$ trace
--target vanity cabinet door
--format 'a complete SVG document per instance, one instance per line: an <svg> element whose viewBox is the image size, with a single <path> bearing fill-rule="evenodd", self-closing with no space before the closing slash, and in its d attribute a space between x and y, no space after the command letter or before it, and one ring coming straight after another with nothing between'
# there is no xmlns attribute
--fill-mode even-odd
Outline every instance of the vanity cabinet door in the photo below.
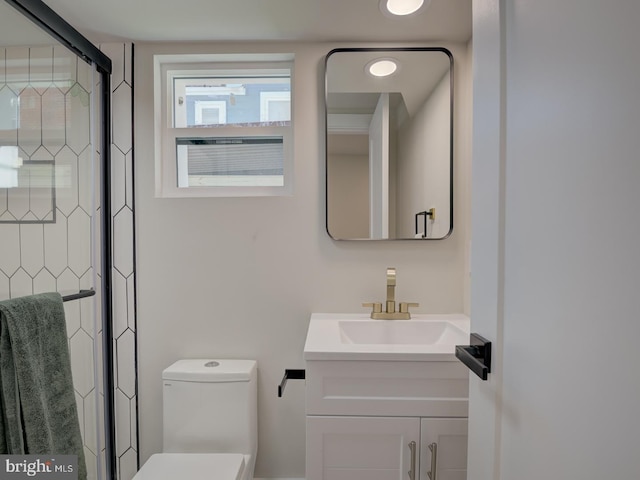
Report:
<svg viewBox="0 0 640 480"><path fill-rule="evenodd" d="M420 418L384 417L353 417L307 416L306 475L306 480L409 480L409 471L415 471L415 480L418 480ZM415 442L414 466L412 465L411 442Z"/></svg>
<svg viewBox="0 0 640 480"><path fill-rule="evenodd" d="M467 480L467 418L422 418L421 423L420 469L420 480L427 480L432 479L439 480ZM429 476L428 472L433 472ZM432 470L436 471L435 475Z"/></svg>

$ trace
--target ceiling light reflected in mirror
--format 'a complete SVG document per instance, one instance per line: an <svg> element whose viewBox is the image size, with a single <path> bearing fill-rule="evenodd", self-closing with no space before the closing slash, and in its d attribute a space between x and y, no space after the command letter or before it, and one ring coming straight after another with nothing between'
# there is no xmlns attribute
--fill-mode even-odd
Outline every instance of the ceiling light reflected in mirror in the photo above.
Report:
<svg viewBox="0 0 640 480"><path fill-rule="evenodd" d="M386 77L391 75L395 73L398 69L398 64L396 60L391 58L378 58L367 64L366 69L367 73L375 77Z"/></svg>

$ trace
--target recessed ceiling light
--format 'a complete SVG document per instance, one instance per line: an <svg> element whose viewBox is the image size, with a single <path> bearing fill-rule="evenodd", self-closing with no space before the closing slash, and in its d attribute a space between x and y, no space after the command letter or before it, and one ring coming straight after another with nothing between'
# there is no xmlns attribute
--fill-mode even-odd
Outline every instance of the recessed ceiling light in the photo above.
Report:
<svg viewBox="0 0 640 480"><path fill-rule="evenodd" d="M430 2L430 0L381 0L380 5L383 12L389 14L399 16L404 16L413 14L426 7Z"/></svg>
<svg viewBox="0 0 640 480"><path fill-rule="evenodd" d="M381 58L372 61L368 63L366 67L366 71L370 74L376 77L383 77L391 75L397 71L398 65L395 59L389 58Z"/></svg>

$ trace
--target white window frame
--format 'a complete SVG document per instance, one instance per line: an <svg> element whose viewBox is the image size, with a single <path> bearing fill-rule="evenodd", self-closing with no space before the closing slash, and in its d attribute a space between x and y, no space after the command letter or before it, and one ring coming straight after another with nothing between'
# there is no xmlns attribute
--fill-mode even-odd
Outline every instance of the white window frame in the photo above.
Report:
<svg viewBox="0 0 640 480"><path fill-rule="evenodd" d="M211 55L154 55L154 65L155 157L155 197L171 198L186 197L234 197L257 196L287 196L293 194L293 125L294 121L293 88L294 81L293 70L293 54L215 54ZM227 126L187 128L173 128L173 119L174 98L171 90L172 78L178 71L182 75L205 75L209 74L235 76L248 70L261 75L277 71L289 70L291 85L291 121L289 126L253 126L249 127ZM272 136L283 138L284 157L283 162L284 186L194 186L186 188L178 188L178 173L176 149L176 138L187 137L236 137Z"/></svg>

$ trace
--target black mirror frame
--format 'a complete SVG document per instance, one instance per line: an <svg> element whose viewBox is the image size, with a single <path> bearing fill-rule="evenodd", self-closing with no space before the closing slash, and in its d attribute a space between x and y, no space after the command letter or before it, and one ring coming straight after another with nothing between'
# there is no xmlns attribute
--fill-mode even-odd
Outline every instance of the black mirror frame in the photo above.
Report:
<svg viewBox="0 0 640 480"><path fill-rule="evenodd" d="M451 51L443 47L383 47L379 48L371 47L364 48L338 48L330 50L324 59L324 83L323 87L324 107L324 145L325 197L325 229L330 239L338 241L393 241L416 240L421 241L426 240L431 241L448 239L452 234L454 226L454 59ZM450 65L450 109L449 128L450 132L449 147L450 152L449 185L449 199L450 203L449 222L449 230L445 236L436 238L425 237L421 238L397 238L381 239L359 238L337 238L332 235L329 229L329 199L328 160L328 82L327 75L329 58L335 53L354 52L379 52L383 53L394 52L407 52L410 51L422 52L431 51L444 53L449 57Z"/></svg>

